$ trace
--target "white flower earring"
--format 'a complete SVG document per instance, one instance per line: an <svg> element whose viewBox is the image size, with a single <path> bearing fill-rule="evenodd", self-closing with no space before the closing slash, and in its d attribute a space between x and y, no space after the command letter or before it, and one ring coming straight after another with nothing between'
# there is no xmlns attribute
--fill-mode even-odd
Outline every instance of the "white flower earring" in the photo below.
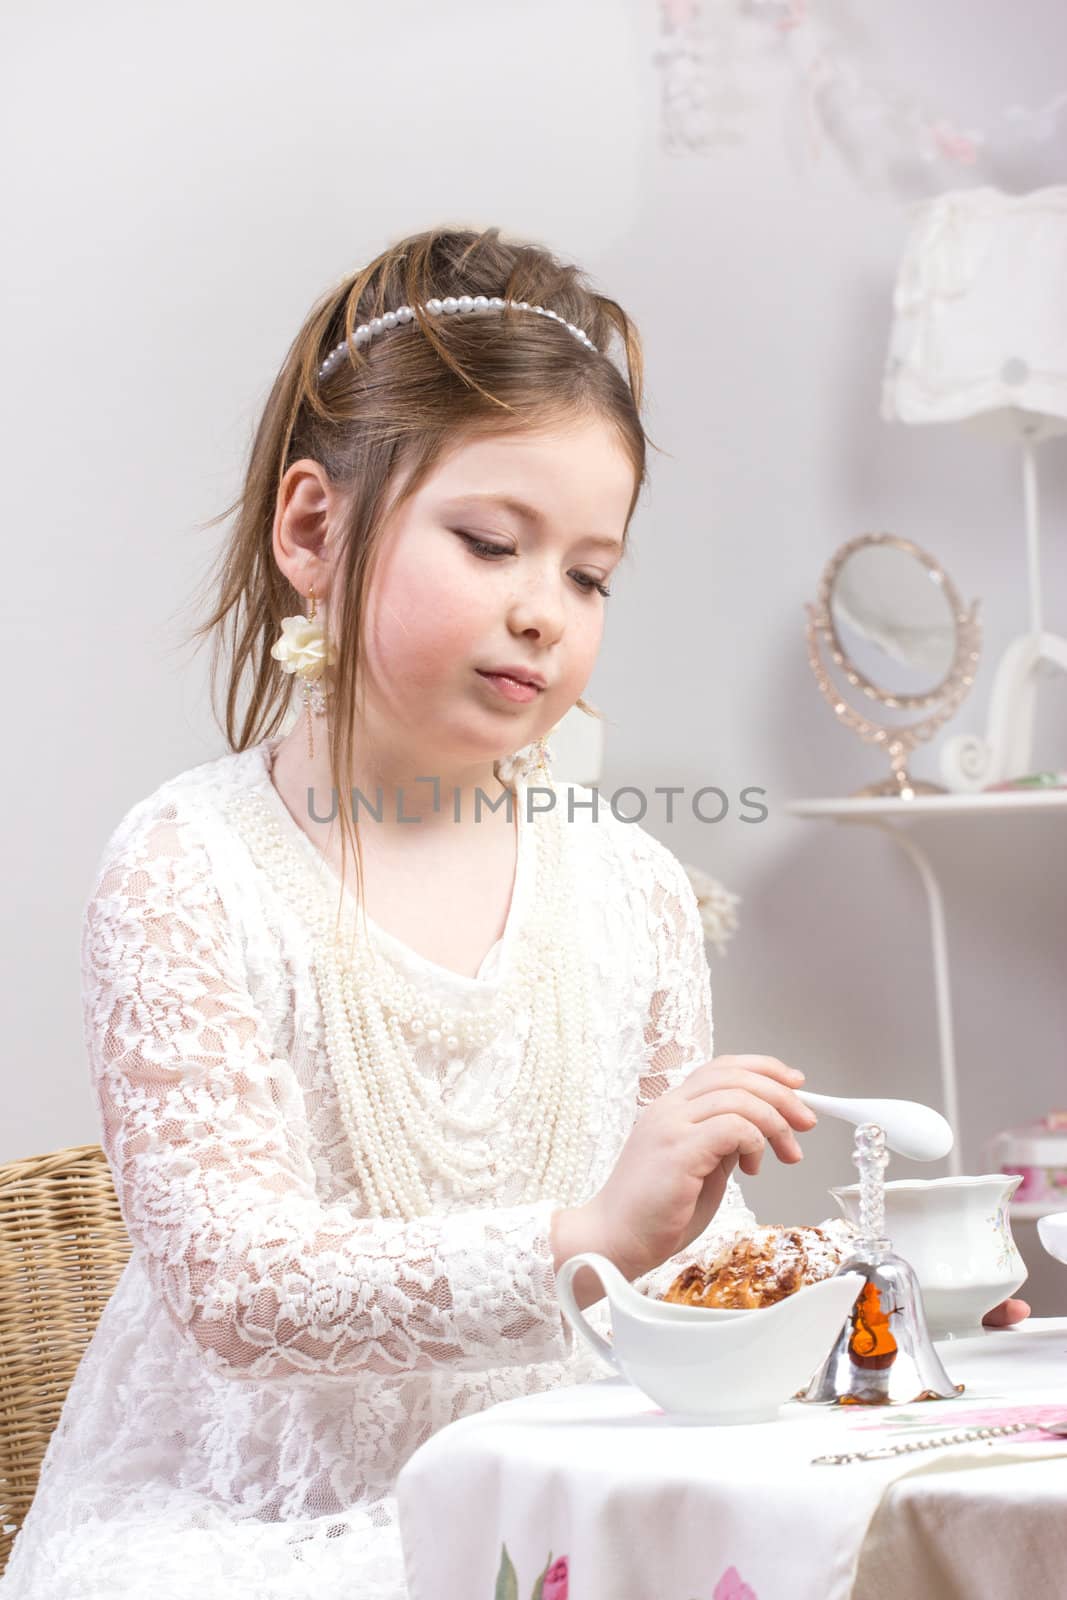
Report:
<svg viewBox="0 0 1067 1600"><path fill-rule="evenodd" d="M538 771L542 772L546 783L551 785L551 775L548 764L555 760L552 751L542 737L498 762L498 772L501 779L505 784L510 784L518 779L529 781Z"/></svg>
<svg viewBox="0 0 1067 1600"><path fill-rule="evenodd" d="M316 619L316 601L313 586L309 588L310 611L306 617L299 613L282 619L282 634L271 649L271 656L280 662L284 671L300 676L303 704L307 721L309 758L314 755L312 713L324 717L327 708L324 675L327 668L335 663L336 654L326 635L322 622Z"/></svg>

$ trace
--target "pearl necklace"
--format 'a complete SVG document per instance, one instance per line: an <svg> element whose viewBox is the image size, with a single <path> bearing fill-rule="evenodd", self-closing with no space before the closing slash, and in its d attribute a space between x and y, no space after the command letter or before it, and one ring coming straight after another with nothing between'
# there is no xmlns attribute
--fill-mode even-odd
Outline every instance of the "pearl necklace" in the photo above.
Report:
<svg viewBox="0 0 1067 1600"><path fill-rule="evenodd" d="M494 991L475 994L460 1008L419 992L386 958L376 942L352 940L356 914L346 906L339 880L308 838L306 855L281 829L266 797L250 787L236 792L227 809L255 859L282 891L311 933L314 967L324 1020L326 1046L343 1121L371 1216L416 1217L437 1209L424 1173L428 1170L464 1199L485 1199L500 1187L501 1175L523 1175L522 1198L581 1199L587 1114L586 1084L593 1054L588 1036L589 970L579 940L561 808L535 813L525 823L536 866L535 892L509 970ZM446 1106L415 1063L419 1044L441 1045L452 1062L468 1060L492 1041L512 1013L526 1006L530 1012L529 1036L516 1086L487 1116L462 1115Z"/></svg>

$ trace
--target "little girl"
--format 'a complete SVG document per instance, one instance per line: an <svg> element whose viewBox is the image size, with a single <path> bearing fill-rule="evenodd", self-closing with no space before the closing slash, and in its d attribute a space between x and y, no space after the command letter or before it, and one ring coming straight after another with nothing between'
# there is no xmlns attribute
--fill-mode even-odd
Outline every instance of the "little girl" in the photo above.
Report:
<svg viewBox="0 0 1067 1600"><path fill-rule="evenodd" d="M214 612L200 631L229 644L225 755L173 777L126 813L106 844L83 921L83 1014L103 1141L133 1251L78 1369L0 1589L4 1599L401 1600L406 1586L393 1492L398 1469L441 1426L506 1398L605 1376L560 1316L554 1273L572 1253L596 1248L650 1293L752 1219L730 1172L756 1173L765 1141L784 1162L801 1159L794 1133L815 1121L793 1092L803 1074L765 1056L713 1057L709 977L696 899L680 863L651 833L615 818L588 788L552 784L545 735L580 698L600 648L607 599L645 472L639 339L623 310L546 251L473 232L435 230L400 242L315 305L287 355L258 426ZM299 718L282 733L296 683ZM578 1279L587 1306L600 1287Z"/></svg>

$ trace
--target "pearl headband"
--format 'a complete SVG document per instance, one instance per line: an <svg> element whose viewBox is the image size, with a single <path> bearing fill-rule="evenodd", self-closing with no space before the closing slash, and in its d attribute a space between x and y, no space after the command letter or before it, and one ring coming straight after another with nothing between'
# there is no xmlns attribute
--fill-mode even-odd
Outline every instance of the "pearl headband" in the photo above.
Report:
<svg viewBox="0 0 1067 1600"><path fill-rule="evenodd" d="M596 354L597 349L582 329L567 321L554 311L538 305L531 305L527 302L508 302L500 297L463 295L459 297L431 298L425 304L424 310L432 316L477 313L500 310L509 304L519 311L529 311L557 321L590 350ZM367 344L375 335L401 324L414 321L415 313L411 306L405 304L356 327L353 333L353 341L357 346ZM347 340L342 340L326 357L320 365L318 376L320 382L332 372L349 347Z"/></svg>

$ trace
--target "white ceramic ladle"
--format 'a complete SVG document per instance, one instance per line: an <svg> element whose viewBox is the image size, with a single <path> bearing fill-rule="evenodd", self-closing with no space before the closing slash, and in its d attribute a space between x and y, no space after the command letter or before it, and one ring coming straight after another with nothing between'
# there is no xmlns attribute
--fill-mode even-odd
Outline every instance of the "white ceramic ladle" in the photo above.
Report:
<svg viewBox="0 0 1067 1600"><path fill-rule="evenodd" d="M884 1130L887 1145L895 1152L917 1161L936 1161L947 1155L955 1143L952 1129L946 1118L929 1106L904 1099L827 1096L798 1088L796 1095L814 1111L858 1126L864 1123L875 1123Z"/></svg>

